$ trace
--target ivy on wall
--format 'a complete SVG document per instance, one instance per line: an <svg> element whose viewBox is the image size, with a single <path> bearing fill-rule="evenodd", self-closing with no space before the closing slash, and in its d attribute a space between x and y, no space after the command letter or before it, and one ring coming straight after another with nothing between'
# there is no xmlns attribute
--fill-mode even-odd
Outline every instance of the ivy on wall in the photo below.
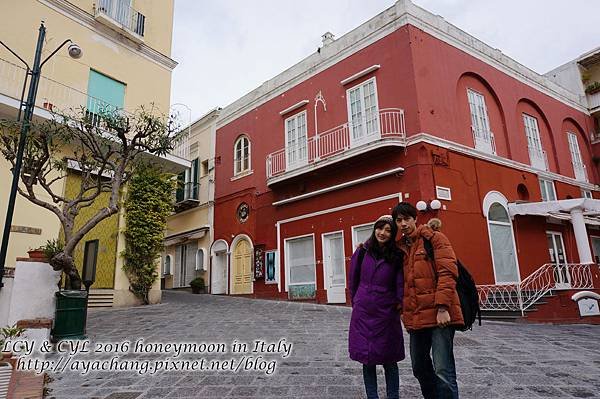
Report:
<svg viewBox="0 0 600 399"><path fill-rule="evenodd" d="M168 218L173 209L173 193L175 189L175 182L171 175L162 172L150 166L143 166L138 168L129 185L127 198L125 202L126 220L125 238L126 242L126 250L121 254L124 258L124 264L123 268L130 282L130 290L147 305L149 302L149 291L159 276L156 269L157 259L163 249L163 240Z"/></svg>

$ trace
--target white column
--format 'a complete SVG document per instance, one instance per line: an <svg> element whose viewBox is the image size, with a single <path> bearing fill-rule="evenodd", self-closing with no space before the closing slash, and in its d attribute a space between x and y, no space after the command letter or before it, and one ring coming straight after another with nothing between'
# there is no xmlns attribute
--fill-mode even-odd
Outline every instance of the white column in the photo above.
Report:
<svg viewBox="0 0 600 399"><path fill-rule="evenodd" d="M580 263L586 264L589 263L593 263L593 260L589 244L582 208L575 208L571 210L571 220L573 227L577 246L579 255Z"/></svg>

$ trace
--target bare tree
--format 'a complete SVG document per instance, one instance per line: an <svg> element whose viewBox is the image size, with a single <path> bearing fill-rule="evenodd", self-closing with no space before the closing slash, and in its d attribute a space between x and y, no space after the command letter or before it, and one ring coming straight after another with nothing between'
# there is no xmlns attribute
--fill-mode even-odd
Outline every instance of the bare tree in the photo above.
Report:
<svg viewBox="0 0 600 399"><path fill-rule="evenodd" d="M134 114L125 114L121 112L103 112L93 114L83 109L72 115L55 114L53 118L32 125L26 144L20 178L19 194L33 203L54 213L60 221L64 238L64 245L61 251L48 260L54 270L62 270L68 277L69 289L81 289L81 278L75 265L73 256L77 243L98 223L119 211L121 202L122 190L143 158L143 153L161 156L171 151L179 139L173 117L157 117L153 112L142 108ZM18 145L20 124L14 121L0 120L0 152L14 167ZM67 167L79 169L81 176L81 185L77 194L68 198L56 189L55 183L67 177ZM82 209L91 206L104 191L110 193L107 206L99 210L79 228L75 230L75 219ZM40 191L46 195L39 195Z"/></svg>

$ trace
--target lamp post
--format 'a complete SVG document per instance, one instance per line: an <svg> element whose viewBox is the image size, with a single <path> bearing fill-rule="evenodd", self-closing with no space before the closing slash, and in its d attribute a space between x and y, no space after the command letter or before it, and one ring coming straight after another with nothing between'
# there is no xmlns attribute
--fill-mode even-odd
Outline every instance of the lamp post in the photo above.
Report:
<svg viewBox="0 0 600 399"><path fill-rule="evenodd" d="M63 47L68 43L70 43L68 50L70 56L76 59L82 57L82 51L80 47L73 43L71 39L67 39L61 44L47 57L42 62L41 58L46 31L43 20L40 25L34 60L32 68L17 54L4 43L0 40L0 44L16 57L26 66L27 70L22 93L17 120L20 121L21 117L21 111L24 105L24 113L20 131L19 143L16 156L5 222L0 250L0 289L4 285L2 281L4 273L5 264L12 221L23 155L28 132L34 111L37 92L41 75L41 70L45 63ZM23 104L23 98L28 78L31 77L27 99Z"/></svg>

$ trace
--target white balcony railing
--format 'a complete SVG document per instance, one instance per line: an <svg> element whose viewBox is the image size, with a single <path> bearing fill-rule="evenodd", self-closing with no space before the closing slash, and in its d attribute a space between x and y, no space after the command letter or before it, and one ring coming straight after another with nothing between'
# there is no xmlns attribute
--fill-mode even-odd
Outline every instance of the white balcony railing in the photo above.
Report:
<svg viewBox="0 0 600 399"><path fill-rule="evenodd" d="M472 132L474 144L476 149L490 154L496 154L496 150L494 134L495 133L491 132L479 131L472 127Z"/></svg>
<svg viewBox="0 0 600 399"><path fill-rule="evenodd" d="M121 0L97 0L98 2L95 9L95 14L96 18L105 16L128 31L134 33L140 37L144 37L145 25L145 16L136 10L129 6L129 2Z"/></svg>
<svg viewBox="0 0 600 399"><path fill-rule="evenodd" d="M589 182L588 177L586 165L573 162L572 165L573 165L574 173L576 180L584 182Z"/></svg>
<svg viewBox="0 0 600 399"><path fill-rule="evenodd" d="M537 169L548 171L549 167L547 155L545 151L540 149L528 146L528 150L530 159L531 166Z"/></svg>
<svg viewBox="0 0 600 399"><path fill-rule="evenodd" d="M498 311L520 311L523 315L525 310L535 304L540 298L554 290L583 289L594 289L592 273L592 267L599 267L594 264L564 264L558 265L550 263L544 265L519 283L495 285L478 285L478 291L481 310Z"/></svg>
<svg viewBox="0 0 600 399"><path fill-rule="evenodd" d="M346 123L308 138L306 142L306 150L302 151L303 147L295 148L283 148L269 154L266 159L267 178L278 176L308 164L314 164L350 149L362 147L376 140L388 140L399 141L405 144L406 136L404 114L402 109L391 108L379 110L379 131L368 134L373 139L368 142L361 141L360 144L351 145L350 133L351 123Z"/></svg>
<svg viewBox="0 0 600 399"><path fill-rule="evenodd" d="M596 92L596 93L587 95L589 109L593 111L599 109L600 107L600 92Z"/></svg>

